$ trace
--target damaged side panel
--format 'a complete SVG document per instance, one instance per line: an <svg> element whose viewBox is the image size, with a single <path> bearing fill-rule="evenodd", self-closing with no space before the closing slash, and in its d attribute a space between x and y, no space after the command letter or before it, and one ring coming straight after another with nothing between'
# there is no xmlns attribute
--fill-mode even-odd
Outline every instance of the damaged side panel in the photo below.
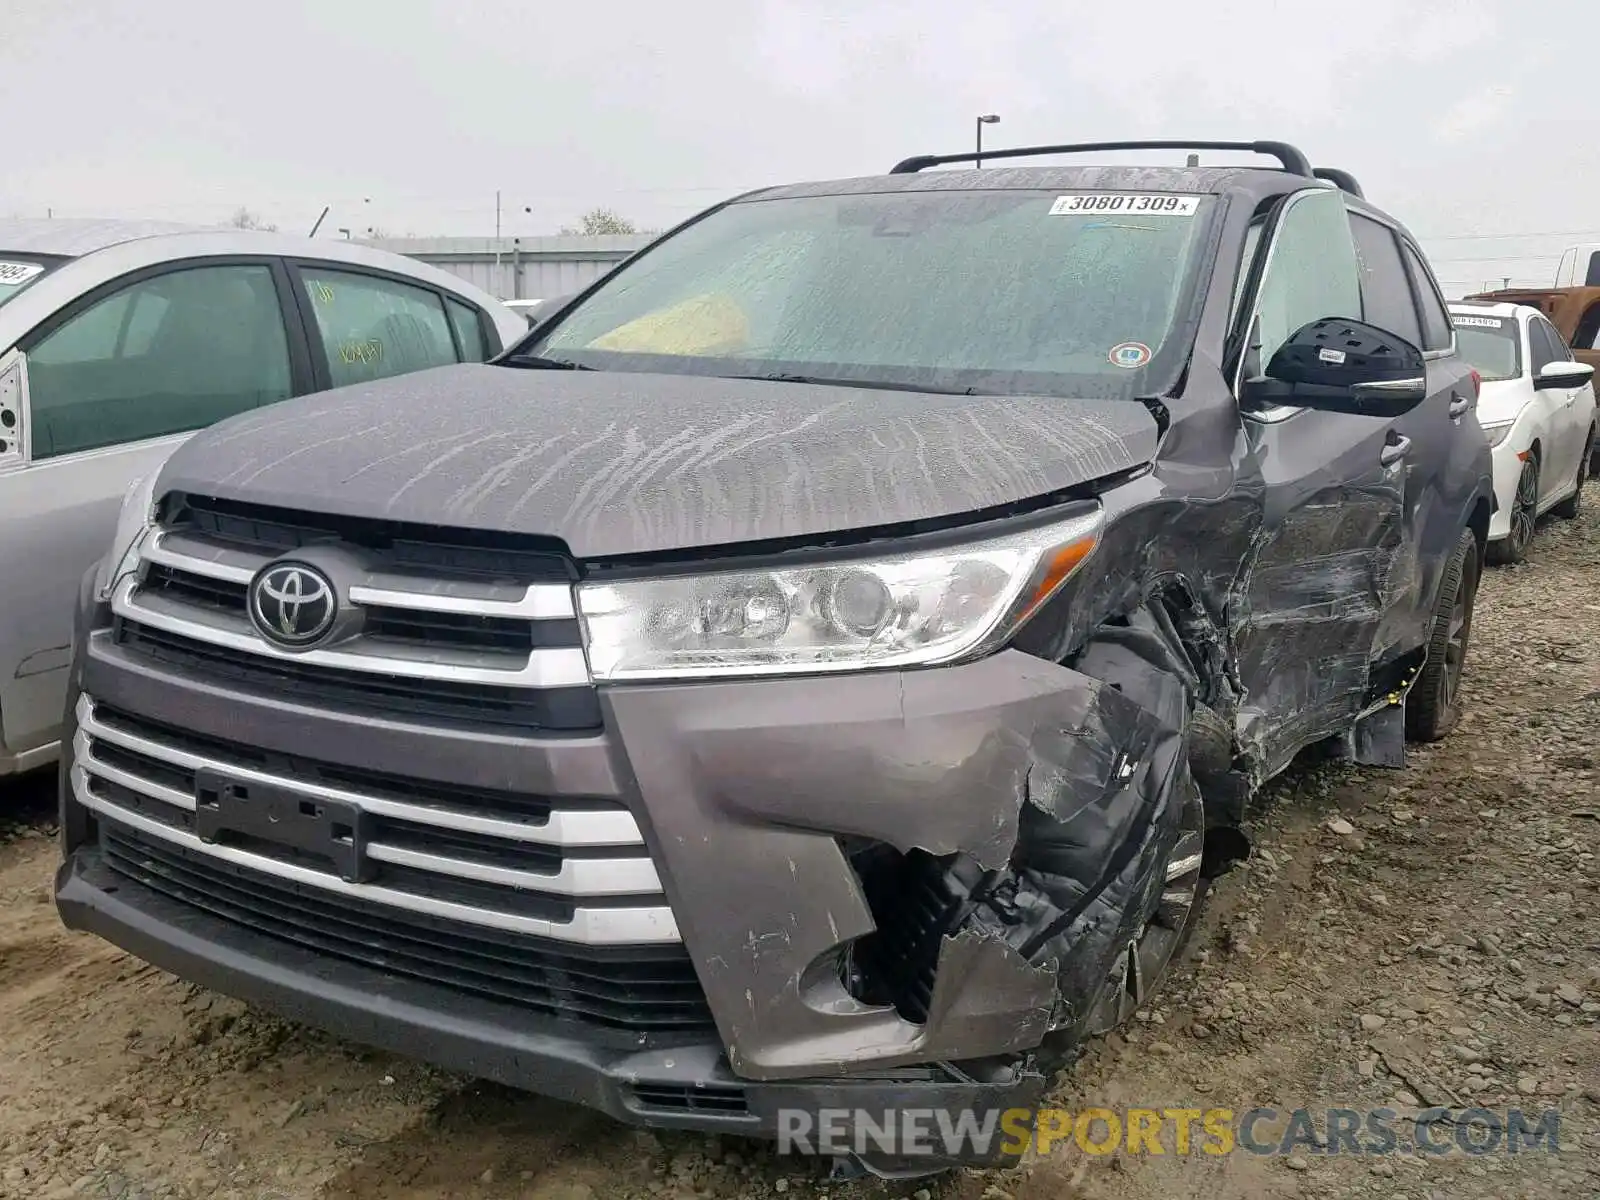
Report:
<svg viewBox="0 0 1600 1200"><path fill-rule="evenodd" d="M1387 473L1367 427L1349 425L1318 438L1314 419L1297 431L1318 449L1243 422L1231 404L1196 407L1170 421L1155 467L1102 496L1107 531L1086 565L1017 636L1011 649L981 661L929 671L616 689L604 693L607 722L627 749L634 801L735 1072L757 1080L847 1075L912 1063L963 1062L1037 1052L1042 1063L1083 1034L1115 962L1154 908L1187 805L1202 798L1207 824L1236 825L1252 790L1309 742L1350 728L1362 707L1406 542L1404 478Z"/></svg>

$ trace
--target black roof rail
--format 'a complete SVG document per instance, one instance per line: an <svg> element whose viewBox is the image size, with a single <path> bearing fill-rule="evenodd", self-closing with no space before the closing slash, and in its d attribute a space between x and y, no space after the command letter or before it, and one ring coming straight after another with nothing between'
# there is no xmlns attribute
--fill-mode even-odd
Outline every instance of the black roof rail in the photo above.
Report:
<svg viewBox="0 0 1600 1200"><path fill-rule="evenodd" d="M1309 160L1304 153L1288 143L1273 141L1238 142L1213 141L1156 140L1085 143L1009 148L944 155L925 155L904 159L891 169L891 174L915 173L930 167L956 163L1068 153L1084 153L1123 150L1214 150L1250 152L1277 158L1286 172L1310 178L1315 177Z"/></svg>
<svg viewBox="0 0 1600 1200"><path fill-rule="evenodd" d="M1364 198L1364 194L1359 184L1351 173L1335 168L1318 167L1313 172L1315 178L1330 182L1344 192L1358 198Z"/></svg>

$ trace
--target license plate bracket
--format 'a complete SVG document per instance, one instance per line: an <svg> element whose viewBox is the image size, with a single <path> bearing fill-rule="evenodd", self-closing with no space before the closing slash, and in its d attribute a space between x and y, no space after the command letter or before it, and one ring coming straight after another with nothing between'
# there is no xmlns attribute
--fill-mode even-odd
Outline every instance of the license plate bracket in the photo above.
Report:
<svg viewBox="0 0 1600 1200"><path fill-rule="evenodd" d="M208 844L267 844L301 852L331 866L334 872L347 881L358 882L365 876L366 814L355 804L311 796L287 787L234 777L209 768L195 772L196 835Z"/></svg>

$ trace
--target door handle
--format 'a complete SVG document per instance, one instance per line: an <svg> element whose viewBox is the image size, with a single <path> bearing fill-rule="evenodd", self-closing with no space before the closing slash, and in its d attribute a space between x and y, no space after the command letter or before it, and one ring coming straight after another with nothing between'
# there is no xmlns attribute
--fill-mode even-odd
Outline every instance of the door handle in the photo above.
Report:
<svg viewBox="0 0 1600 1200"><path fill-rule="evenodd" d="M1467 413L1472 406L1471 398L1457 394L1452 396L1448 411L1451 419L1459 419Z"/></svg>
<svg viewBox="0 0 1600 1200"><path fill-rule="evenodd" d="M1396 434L1383 448L1380 453L1380 463L1384 466L1389 466L1402 459L1408 454L1411 446L1411 438Z"/></svg>

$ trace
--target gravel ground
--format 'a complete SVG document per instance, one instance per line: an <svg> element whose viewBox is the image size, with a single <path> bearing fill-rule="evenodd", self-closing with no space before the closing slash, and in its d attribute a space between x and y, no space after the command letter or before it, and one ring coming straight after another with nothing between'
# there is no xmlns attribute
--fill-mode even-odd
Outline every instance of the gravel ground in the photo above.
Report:
<svg viewBox="0 0 1600 1200"><path fill-rule="evenodd" d="M1600 1196L1600 568L1600 505L1573 522L1547 522L1527 564L1485 575L1469 658L1468 715L1450 742L1415 752L1404 772L1297 767L1270 790L1253 825L1257 854L1217 884L1206 918L1161 1003L1126 1033L1100 1042L1057 1088L1063 1106L1346 1108L1558 1108L1562 1153L1354 1156L1172 1153L1094 1157L1070 1146L1005 1173L964 1172L933 1181L836 1183L757 1144L633 1132L587 1112L445 1075L251 1012L145 967L96 940L63 932L48 899L55 857L46 780L30 780L0 796L0 1193L2 1197L462 1200L622 1200L768 1196L980 1200L1372 1197L1384 1200L1498 1200Z"/></svg>

